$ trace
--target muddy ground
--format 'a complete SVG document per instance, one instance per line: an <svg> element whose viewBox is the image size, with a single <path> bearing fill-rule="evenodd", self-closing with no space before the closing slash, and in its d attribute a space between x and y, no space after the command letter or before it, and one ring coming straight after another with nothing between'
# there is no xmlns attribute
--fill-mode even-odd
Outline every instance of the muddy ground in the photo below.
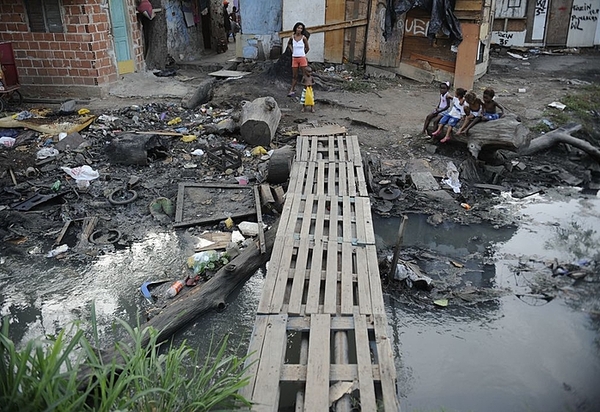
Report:
<svg viewBox="0 0 600 412"><path fill-rule="evenodd" d="M197 149L205 150L234 142L243 155L253 148L240 146L238 129L218 122L238 119L241 102L264 96L274 96L283 114L272 148L294 145L299 124L336 124L347 127L349 134L358 136L363 157L373 176L371 181L373 212L386 216L399 216L410 211L428 214L433 225L449 220L461 223L489 222L497 226L517 224L513 217L492 207L502 201L498 188L480 188L475 184L492 184L520 197L554 188L573 185L592 190L598 185L599 165L582 152L563 146L532 156L514 158L508 153L505 163L488 163L472 159L463 144L453 141L443 145L420 133L425 115L438 104L438 84L423 84L400 77L393 79L366 77L352 67L339 67L331 73L328 65L314 65L319 84L315 89L316 113L301 113L299 99L287 97L289 80L274 73L270 63L239 63L237 69L252 73L239 79L219 80L210 103L192 110L182 109L179 98L160 97L158 92L141 97L111 98L77 104L77 109L84 107L100 118L80 132L86 143L76 148L66 147L53 161L40 162L35 156L41 148L51 146L52 137L35 133L15 148L0 148L0 231L2 255L28 255L43 258L60 235L66 220L73 221L62 241L71 247L68 258L85 260L141 239L156 227L170 228L174 219L162 213L151 213L149 205L158 198L165 198L176 204L179 182L209 182L237 184L236 177L247 176L251 183L264 182L267 177L268 161L256 156L242 156L242 167L225 171L206 160L191 153ZM600 53L594 50L575 53L521 53L522 58L513 57L504 51L494 52L488 73L476 82L474 89L479 95L487 87L495 88L497 101L511 113L517 114L534 135L563 115L547 105L600 83ZM178 137L161 135L149 140L147 165L124 165L113 162L106 149L121 132L173 130L198 136L196 140L185 142ZM478 170L478 180L468 180L461 173L462 191L457 194L442 183L450 160L461 170ZM60 167L77 167L87 164L100 175L87 189L79 189ZM409 177L410 172L419 170L430 171L443 188L434 194L416 190ZM207 72L186 67L172 82L192 88L208 76ZM600 146L600 120L597 110L592 116L592 125L574 135ZM111 240L90 245L81 241L84 219L99 216L94 228L98 238ZM57 196L25 212L15 211L11 206L36 194ZM389 181L401 191L394 201L379 197L382 181ZM186 229L193 234L223 226L216 221L205 226ZM56 112L57 105L26 103L23 109L45 106ZM128 204L129 192L118 192L123 188L135 190L138 199ZM272 222L277 216L266 214L264 220ZM179 117L181 122L167 123ZM219 204L214 208L228 208Z"/></svg>

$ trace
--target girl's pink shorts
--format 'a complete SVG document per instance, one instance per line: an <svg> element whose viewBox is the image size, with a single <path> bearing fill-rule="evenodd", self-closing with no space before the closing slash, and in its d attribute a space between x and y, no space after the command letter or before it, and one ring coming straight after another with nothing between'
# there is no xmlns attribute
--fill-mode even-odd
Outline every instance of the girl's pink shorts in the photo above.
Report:
<svg viewBox="0 0 600 412"><path fill-rule="evenodd" d="M293 57L292 60L292 68L297 67L304 67L308 66L308 62L305 56L301 57Z"/></svg>

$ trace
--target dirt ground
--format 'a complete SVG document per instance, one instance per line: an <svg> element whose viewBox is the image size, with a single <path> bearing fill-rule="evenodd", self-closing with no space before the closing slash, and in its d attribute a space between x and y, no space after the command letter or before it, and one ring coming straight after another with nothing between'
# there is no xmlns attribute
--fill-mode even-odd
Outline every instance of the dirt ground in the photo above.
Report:
<svg viewBox="0 0 600 412"><path fill-rule="evenodd" d="M23 253L33 240L31 230L51 239L61 227L65 219L79 220L92 215L104 216L98 226L117 227L131 240L142 237L145 230L156 224L169 225L168 221L157 219L148 212L148 204L160 196L176 202L178 181L213 181L235 183L235 175L249 175L251 183L265 179L265 165L257 158L246 158L241 169L230 175L194 158L190 153L193 149L228 143L239 137L235 129L225 130L214 126L214 122L226 119L238 120L241 102L269 95L275 98L283 113L273 148L295 143L295 135L299 124L337 124L347 127L349 134L358 136L363 157L372 174L373 210L385 216L402 214L409 210L430 214L432 225L448 219L464 223L486 221L499 225L512 223L510 216L495 214L490 205L500 200L497 191L474 187L474 183L503 185L514 193L534 193L549 187L577 182L583 186L594 181L599 165L583 155L558 147L548 152L516 160L523 168L512 168L473 161L462 143L454 142L441 144L420 133L425 116L436 106L439 94L437 84L422 84L399 76L394 79L368 78L361 73L338 67L331 73L328 65L314 65L318 82L315 88L316 113L301 113L299 99L287 97L289 78L274 75L269 63L239 63L237 69L251 73L239 79L218 80L211 103L190 111L180 107L181 95L188 93L214 69L183 68L178 78L167 79L145 74L142 82L120 82L129 93L77 105L89 108L97 117L106 114L117 117L116 121L97 121L81 133L87 142L83 147L63 152L56 161L38 167L35 154L49 139L37 134L25 144L9 149L0 149L0 183L4 189L0 195L1 235L10 248ZM479 95L487 87L495 88L497 101L510 112L517 114L528 127L533 128L549 116L547 105L581 89L600 82L600 52L592 50L582 50L578 53L523 53L524 58L511 57L506 51L493 54L488 73L475 84L474 89ZM192 144L161 136L147 166L122 166L109 162L105 147L120 131L137 130L175 129L183 126L200 137ZM479 171L479 182L465 181L460 194L453 193L447 186L434 194L416 191L408 176L412 171L429 170L439 182L444 178L449 160L462 170L469 165ZM36 212L25 214L13 211L9 206L36 193L51 193L50 186L62 179L58 207L49 202ZM100 173L100 178L85 191L78 191L59 167L75 167L87 164ZM126 207L115 208L107 199L109 194L126 185L132 174L141 178L138 187L139 199ZM389 181L403 193L395 200L391 201L378 197L382 179ZM598 127L583 138L600 141ZM181 116L182 123L169 127L167 121ZM460 203L468 203L472 208L469 214L465 212ZM44 105L28 103L25 108L39 107Z"/></svg>

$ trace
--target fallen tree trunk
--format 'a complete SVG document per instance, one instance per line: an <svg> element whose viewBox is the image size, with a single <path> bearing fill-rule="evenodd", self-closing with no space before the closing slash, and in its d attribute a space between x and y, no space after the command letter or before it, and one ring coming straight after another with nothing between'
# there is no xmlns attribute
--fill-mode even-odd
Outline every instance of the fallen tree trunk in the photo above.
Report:
<svg viewBox="0 0 600 412"><path fill-rule="evenodd" d="M168 339L178 331L188 325L201 315L211 310L224 308L226 299L235 289L246 281L262 266L269 260L273 247L278 226L278 221L265 233L265 241L266 253L262 254L258 240L245 249L227 265L222 268L208 281L176 299L160 312L141 327L154 327L158 332L158 341L162 342ZM115 358L118 364L121 356L117 351L112 349L100 352L104 362L109 362ZM80 381L84 382L90 371L83 369L79 372ZM126 344L134 344L128 335L122 340ZM149 338L146 334L141 343L143 347L148 343Z"/></svg>
<svg viewBox="0 0 600 412"><path fill-rule="evenodd" d="M562 143L568 144L577 148L585 152L596 161L600 162L600 150L586 141L572 136L570 134L581 129L581 124L568 124L557 129L540 136L534 139L530 142L529 146L525 147L517 152L521 155L530 155L549 148L557 144Z"/></svg>
<svg viewBox="0 0 600 412"><path fill-rule="evenodd" d="M521 123L516 115L509 114L499 119L485 122L480 122L470 129L468 135L456 135L452 138L467 144L468 149L475 159L477 158L483 147L488 146L507 149L514 151L518 151L521 147L525 146L529 143L528 136L529 132L528 128Z"/></svg>
<svg viewBox="0 0 600 412"><path fill-rule="evenodd" d="M455 140L465 143L468 149L474 158L478 158L480 151L486 146L492 147L496 149L508 149L519 155L530 155L548 149L557 144L562 143L571 145L585 152L596 161L600 162L600 149L582 139L570 135L583 127L579 124L571 123L532 139L527 138L529 131L518 119L513 113L497 120L479 123L470 130L468 136L454 136Z"/></svg>
<svg viewBox="0 0 600 412"><path fill-rule="evenodd" d="M246 102L242 107L240 119L240 132L242 140L252 145L259 145L265 147L269 147L279 124L281 117L281 112L274 98L269 96L258 98L251 102Z"/></svg>

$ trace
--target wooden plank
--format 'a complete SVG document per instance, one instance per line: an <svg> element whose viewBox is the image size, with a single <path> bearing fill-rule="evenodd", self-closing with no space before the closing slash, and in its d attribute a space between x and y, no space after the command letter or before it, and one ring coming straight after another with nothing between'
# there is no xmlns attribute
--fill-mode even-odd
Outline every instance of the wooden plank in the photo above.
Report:
<svg viewBox="0 0 600 412"><path fill-rule="evenodd" d="M318 165L318 169L316 186L316 194L319 195L324 195L326 194L324 189L325 181L325 164L319 161Z"/></svg>
<svg viewBox="0 0 600 412"><path fill-rule="evenodd" d="M258 233L259 243L261 254L266 253L266 249L264 233L264 227L263 223L261 206L259 190L257 186L253 185L254 193L256 213L257 217L258 229ZM270 194L270 187L269 192Z"/></svg>
<svg viewBox="0 0 600 412"><path fill-rule="evenodd" d="M318 140L317 136L312 136L310 139L310 152L309 161L315 162L319 160L318 145Z"/></svg>
<svg viewBox="0 0 600 412"><path fill-rule="evenodd" d="M275 203L275 200L272 193L271 188L269 184L259 184L260 194L261 205L266 205L271 203Z"/></svg>
<svg viewBox="0 0 600 412"><path fill-rule="evenodd" d="M346 144L345 145L346 140L344 136L337 136L337 140L339 151L339 156L338 160L341 162L345 162L348 161L347 151Z"/></svg>
<svg viewBox="0 0 600 412"><path fill-rule="evenodd" d="M321 273L323 253L323 224L317 224L315 228L314 242L310 272L307 299L305 311L308 314L318 313L321 282ZM317 213L315 219L318 222L323 222L325 218L325 205L326 201L325 197L318 197Z"/></svg>
<svg viewBox="0 0 600 412"><path fill-rule="evenodd" d="M463 40L458 47L458 51L456 57L456 62L454 84L455 88L461 87L470 90L473 88L475 73L475 68L477 56L479 40L479 25L471 23L461 23L461 28L463 35Z"/></svg>
<svg viewBox="0 0 600 412"><path fill-rule="evenodd" d="M362 164L362 157L360 151L358 136L354 135L347 137L349 155L347 159L357 165Z"/></svg>
<svg viewBox="0 0 600 412"><path fill-rule="evenodd" d="M308 167L307 163L303 161L299 161L292 164L290 175L290 179L288 185L288 192L295 193L302 193L303 186L304 188L306 171Z"/></svg>
<svg viewBox="0 0 600 412"><path fill-rule="evenodd" d="M329 238L327 249L327 259L324 301L323 313L335 314L336 312L337 301L338 269L337 262L338 264L338 256L337 252L338 248L337 240Z"/></svg>
<svg viewBox="0 0 600 412"><path fill-rule="evenodd" d="M331 135L346 134L347 130L344 126L337 125L336 123L332 125L328 125L316 127L309 127L303 128L300 132L301 136L324 136ZM313 33L309 28L308 30ZM291 31L290 34L291 37Z"/></svg>
<svg viewBox="0 0 600 412"><path fill-rule="evenodd" d="M365 245L365 251L370 287L372 309L372 313L378 315L385 314L385 310L382 290L377 258L377 254L375 245Z"/></svg>
<svg viewBox="0 0 600 412"><path fill-rule="evenodd" d="M315 175L316 163L312 162L310 162L309 164L308 162L308 167L306 175L304 189L299 190L298 193L301 193L306 195L309 194L313 194L315 191L314 187L315 185L314 178L315 180Z"/></svg>
<svg viewBox="0 0 600 412"><path fill-rule="evenodd" d="M306 28L311 34L330 31L343 29L347 28L356 27L366 26L368 21L367 19L357 19L355 20L349 20L341 22L329 23L327 24L308 27ZM282 31L278 33L280 38L290 37L294 33L290 30L286 31Z"/></svg>
<svg viewBox="0 0 600 412"><path fill-rule="evenodd" d="M183 208L185 192L185 187L186 187L185 183L179 183L178 186L177 202L175 220L177 222L181 222L183 219Z"/></svg>
<svg viewBox="0 0 600 412"><path fill-rule="evenodd" d="M330 364L330 381L348 381L359 380L359 366L355 364ZM307 378L307 366L303 364L284 364L281 369L280 380L282 382L305 382ZM379 366L371 365L369 373L370 371L371 380L379 380L380 375ZM363 411L376 411L377 409L363 409Z"/></svg>
<svg viewBox="0 0 600 412"><path fill-rule="evenodd" d="M297 254L293 281L290 296L288 311L291 314L300 314L302 303L302 298L306 283L306 275L309 246L309 232L312 220L312 212L314 199L314 195L308 194L306 198L304 211L302 221L302 226L300 232L300 246Z"/></svg>
<svg viewBox="0 0 600 412"><path fill-rule="evenodd" d="M265 279L261 296L258 306L257 311L258 314L265 314L270 313L270 309L278 274L278 261L272 259L269 265ZM271 256L281 256L287 246L284 241L275 241Z"/></svg>
<svg viewBox="0 0 600 412"><path fill-rule="evenodd" d="M372 366L366 317L364 315L354 314L355 326L355 336L357 363L357 367L358 379L360 387L360 398L362 410L377 410L372 370Z"/></svg>
<svg viewBox="0 0 600 412"><path fill-rule="evenodd" d="M354 238L352 231L352 220L353 214L352 205L350 197L346 196L342 198L342 213L341 213L343 221L342 223L343 231L343 236L342 240L346 243L351 243Z"/></svg>
<svg viewBox="0 0 600 412"><path fill-rule="evenodd" d="M330 329L333 331L338 331L342 330L346 331L353 330L355 327L354 318L351 316L336 316L331 318L331 322ZM296 316L288 318L287 329L291 331L306 332L310 330L310 316ZM369 325L371 329L375 328L371 325Z"/></svg>
<svg viewBox="0 0 600 412"><path fill-rule="evenodd" d="M249 379L248 385L240 389L239 394L247 399L252 399L258 368L260 362L264 340L264 336L266 332L269 316L263 315L257 315L255 321L249 344L248 353L248 357L245 362L245 366L247 369L246 375Z"/></svg>
<svg viewBox="0 0 600 412"><path fill-rule="evenodd" d="M339 29L337 30L324 32L324 61L331 63L343 63L344 31L344 29ZM325 24L344 23L345 17L345 0L341 0L333 1L329 0L326 4L325 13Z"/></svg>
<svg viewBox="0 0 600 412"><path fill-rule="evenodd" d="M269 318L263 343L260 363L257 370L255 386L252 399L253 405L253 411L261 412L265 411L277 411L279 400L279 380L282 366L284 359L287 337L286 328L287 314L269 316Z"/></svg>
<svg viewBox="0 0 600 412"><path fill-rule="evenodd" d="M371 283L369 277L369 272L367 267L366 252L364 247L356 247L354 250L356 255L358 295L359 310L360 314L372 314L371 295Z"/></svg>
<svg viewBox="0 0 600 412"><path fill-rule="evenodd" d="M354 302L353 297L353 257L352 244L344 242L342 245L342 257L341 280L341 313L349 315L353 314L353 306Z"/></svg>
<svg viewBox="0 0 600 412"><path fill-rule="evenodd" d="M349 163L348 166L348 180L347 178L348 194L350 196L357 196L356 183L355 169L352 163Z"/></svg>
<svg viewBox="0 0 600 412"><path fill-rule="evenodd" d="M360 165L356 165L354 170L357 177L357 186L358 194L359 196L368 197L369 195L367 187L364 169L361 163Z"/></svg>
<svg viewBox="0 0 600 412"><path fill-rule="evenodd" d="M276 263L276 273L277 279L273 290L273 294L271 297L271 302L269 306L269 313L280 313L284 302L291 264L293 252L295 250L293 246L294 240L292 236L286 236L285 241L285 247L282 255L276 256L273 260L273 254L269 267Z"/></svg>
<svg viewBox="0 0 600 412"><path fill-rule="evenodd" d="M344 162L338 164L338 181L339 191L338 196L349 196L348 189L347 177L348 167L352 164Z"/></svg>
<svg viewBox="0 0 600 412"><path fill-rule="evenodd" d="M313 314L311 317L311 328L309 338L309 346L305 398L305 411L309 412L318 411L327 411L328 407L330 364L330 316L327 314Z"/></svg>
<svg viewBox="0 0 600 412"><path fill-rule="evenodd" d="M327 138L328 147L327 145L328 153L328 159L326 159L330 162L333 162L337 160L336 151L335 136L331 135L330 134Z"/></svg>
<svg viewBox="0 0 600 412"><path fill-rule="evenodd" d="M336 177L336 173L338 168L336 163L328 163L328 179L327 183L328 187L327 194L331 196L336 196L337 192L336 187L337 180Z"/></svg>
<svg viewBox="0 0 600 412"><path fill-rule="evenodd" d="M251 73L251 72L240 71L226 70L222 69L224 70L221 70L209 73L210 76L217 77L242 77Z"/></svg>
<svg viewBox="0 0 600 412"><path fill-rule="evenodd" d="M358 226L363 227L360 230L362 234L362 237L357 237L365 243L363 244L375 244L375 237L372 219L371 209L370 202L370 198L366 197L360 197L355 200L356 205L357 227L357 232L359 231Z"/></svg>
<svg viewBox="0 0 600 412"><path fill-rule="evenodd" d="M377 349L377 357L380 370L380 377L383 399L384 411L398 411L399 407L396 386L396 374L394 360L390 342L387 336L387 332L388 326L385 314L378 315L374 315L375 331L375 338Z"/></svg>
<svg viewBox="0 0 600 412"><path fill-rule="evenodd" d="M363 221L365 211L364 208L364 198L358 197L354 199L355 209L355 216L356 232L357 245L364 245L369 243L367 241L366 228Z"/></svg>

